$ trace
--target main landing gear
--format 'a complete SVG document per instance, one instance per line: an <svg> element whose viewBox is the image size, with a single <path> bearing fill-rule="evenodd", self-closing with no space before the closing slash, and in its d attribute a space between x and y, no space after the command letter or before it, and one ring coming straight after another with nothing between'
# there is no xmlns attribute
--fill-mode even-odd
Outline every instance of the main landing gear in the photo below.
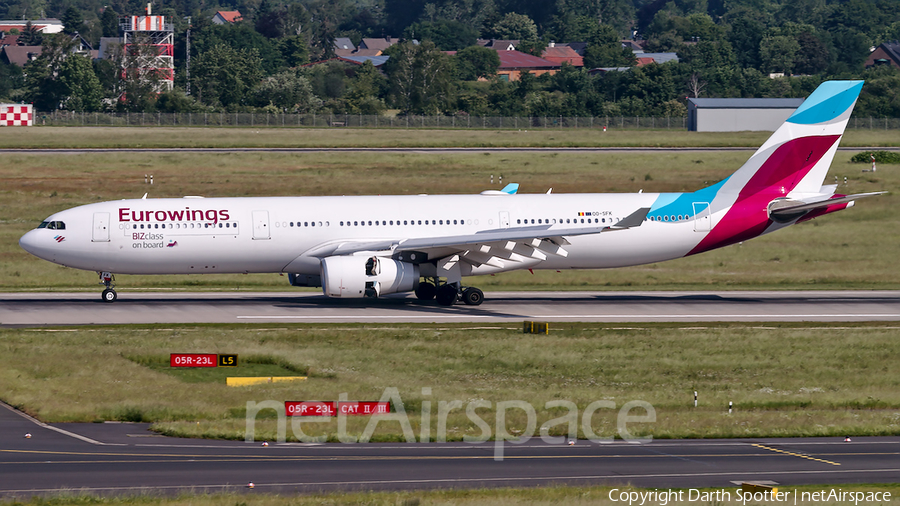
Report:
<svg viewBox="0 0 900 506"><path fill-rule="evenodd" d="M117 294L114 288L114 284L115 278L113 274L109 272L99 272L100 280L100 284L103 284L106 288L102 292L101 297L104 302L111 303L117 300Z"/></svg>
<svg viewBox="0 0 900 506"><path fill-rule="evenodd" d="M435 299L439 305L447 306L451 306L460 300L467 305L478 306L484 301L484 296L483 291L475 287L463 287L457 283L442 283L436 278L426 279L420 283L415 291L416 297L420 300L430 300Z"/></svg>

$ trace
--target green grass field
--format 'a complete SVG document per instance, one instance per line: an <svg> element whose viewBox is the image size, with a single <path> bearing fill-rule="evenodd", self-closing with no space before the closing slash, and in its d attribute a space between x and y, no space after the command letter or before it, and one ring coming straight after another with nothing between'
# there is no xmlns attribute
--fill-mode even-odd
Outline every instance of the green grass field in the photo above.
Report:
<svg viewBox="0 0 900 506"><path fill-rule="evenodd" d="M684 147L759 147L770 134L766 132L751 132L703 133L674 130L618 130L612 127L607 133L596 129L539 129L482 130L424 129L294 128L108 127L37 127L16 129L15 134L0 137L0 148L112 148L231 147ZM896 130L848 130L842 142L844 146L900 147L900 136Z"/></svg>
<svg viewBox="0 0 900 506"><path fill-rule="evenodd" d="M575 505L590 505L619 506L622 502L610 500L611 487L550 486L537 488L521 489L506 488L465 490L436 490L397 492L355 492L283 496L266 494L259 489L240 493L200 495L188 494L176 497L161 497L149 495L110 497L81 496L76 493L65 494L52 498L35 498L19 502L0 501L0 504L8 504L36 506L123 505L128 504L152 506L216 506L227 504L254 506L297 506L320 505L375 506L414 506L475 505L497 506L512 505L524 506ZM900 492L900 485L852 484L853 485L801 486L779 489L791 492L791 497L798 493L803 497L803 492L814 492L835 490L850 492L890 492L893 500ZM698 489L703 492L729 491L733 503L742 504L736 500L738 486L722 489ZM826 506L849 503L799 501L795 504ZM646 489L624 486L618 488L614 495L624 491L651 491ZM686 490L683 497L689 497Z"/></svg>
<svg viewBox="0 0 900 506"><path fill-rule="evenodd" d="M32 257L17 246L18 238L54 212L86 203L127 198L179 197L185 195L223 196L472 193L499 187L498 178L520 183L522 193L565 192L690 192L727 177L749 157L749 152L583 153L327 153L175 153L44 154L6 153L4 170L0 172L0 290L96 290L96 274L64 268ZM848 162L853 152L839 152L826 182L840 181L840 193L890 190L892 194L859 201L857 207L742 244L676 261L617 270L550 272L514 272L470 281L485 289L806 289L894 289L900 287L900 270L895 269L895 252L900 251L900 217L896 212L900 179L896 166L884 165L877 173L862 173L867 166ZM287 278L271 275L154 276L118 276L120 292L137 289L285 290ZM154 175L154 185L145 184L145 175Z"/></svg>
<svg viewBox="0 0 900 506"><path fill-rule="evenodd" d="M594 400L650 402L656 410L657 422L631 425L631 432L661 438L900 434L900 379L894 372L900 356L898 329L890 324L714 324L702 326L569 324L552 326L550 336L525 335L507 326L426 325L146 326L0 330L0 399L46 421L145 420L167 435L243 439L246 402L348 398L377 400L389 386L398 388L416 435L420 434L423 402L449 402L525 400L536 408L538 425L561 414L544 406L548 400L572 400L581 411ZM32 257L17 247L19 237L53 212L83 204L120 198L206 196L474 193L499 186L496 177L522 184L521 192L578 192L691 191L725 178L745 161L750 152L582 153L173 153L34 154L6 152L0 178L0 291L98 290L95 273L66 269ZM855 208L743 244L678 261L608 271L512 273L469 280L487 290L572 289L897 289L900 285L895 253L900 250L897 166L882 166L873 174L848 161L853 152L839 152L826 182L841 181L840 193L889 190L892 194L860 201ZM0 147L356 146L757 146L768 134L695 134L686 132L478 131L260 129L174 129L34 128L0 138ZM525 490L514 489L310 495L305 497L237 494L167 498L66 496L29 500L26 504L436 504L612 504L604 487L548 487ZM118 276L119 290L286 290L286 278L274 275ZM164 366L171 352L238 353L246 361L233 375L309 374L306 382L228 388L223 379L230 371L171 371ZM849 131L843 145L898 146L895 132ZM453 441L479 432L458 409L447 416L447 437ZM615 435L615 410L601 409L592 419L592 430L603 436ZM276 438L274 412L264 411L256 423L256 439ZM398 424L379 424L374 440L401 440ZM309 435L337 439L335 423L303 427ZM526 421L510 410L508 426L514 434ZM366 421L351 418L348 431L359 435ZM692 391L700 391L700 407L692 408ZM430 433L437 434L437 416L432 416ZM144 184L144 175L154 174L154 186ZM884 488L844 485L843 490ZM479 411L491 421L494 409Z"/></svg>
<svg viewBox="0 0 900 506"><path fill-rule="evenodd" d="M635 423L628 431L657 438L900 435L900 377L893 373L900 356L897 327L890 324L718 324L699 326L675 325L553 324L550 335L525 335L520 329L496 324L475 328L464 325L311 325L265 326L213 325L0 330L0 399L48 422L118 420L154 422L155 429L170 435L213 438L244 439L247 401L338 400L342 393L352 400L380 400L387 387L397 388L416 436L421 435L423 402L432 402L431 439L437 435L439 402L486 400L491 406L479 411L492 427L498 401L522 400L536 408L538 426L566 412L545 406L548 401L570 400L582 411L595 400L613 401L616 409L602 408L593 417L592 430L605 438L616 435L616 411L631 400L647 401L656 409L656 423ZM232 353L281 366L291 372L306 372L310 379L300 383L226 387L221 369L196 370L190 377L164 370L169 353ZM447 415L447 441L481 434L462 408ZM256 424L256 439L276 439L275 412L263 412ZM374 440L404 440L399 422L379 423ZM334 421L303 427L309 436L338 440ZM507 411L511 434L526 426L523 410ZM369 419L350 417L347 428L351 434L360 435ZM229 375L246 376L247 366L226 370ZM694 390L700 393L699 407L692 407ZM565 434L565 426L556 426L550 434ZM734 402L734 414L727 414L728 401Z"/></svg>

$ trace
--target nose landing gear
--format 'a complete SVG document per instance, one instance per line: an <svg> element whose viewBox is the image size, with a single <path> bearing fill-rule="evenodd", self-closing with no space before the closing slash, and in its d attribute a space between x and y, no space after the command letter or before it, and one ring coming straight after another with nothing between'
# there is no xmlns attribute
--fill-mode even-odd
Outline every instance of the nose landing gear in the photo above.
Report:
<svg viewBox="0 0 900 506"><path fill-rule="evenodd" d="M104 302L111 303L117 299L117 294L114 288L114 284L115 278L113 274L109 272L99 272L100 283L106 287L102 292L101 297Z"/></svg>

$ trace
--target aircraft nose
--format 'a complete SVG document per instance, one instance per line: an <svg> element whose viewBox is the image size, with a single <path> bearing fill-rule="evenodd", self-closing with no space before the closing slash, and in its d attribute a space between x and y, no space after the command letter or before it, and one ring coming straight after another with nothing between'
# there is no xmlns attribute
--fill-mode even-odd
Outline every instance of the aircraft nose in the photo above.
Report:
<svg viewBox="0 0 900 506"><path fill-rule="evenodd" d="M33 255L40 257L39 234L37 230L31 230L21 237L19 241L20 247Z"/></svg>

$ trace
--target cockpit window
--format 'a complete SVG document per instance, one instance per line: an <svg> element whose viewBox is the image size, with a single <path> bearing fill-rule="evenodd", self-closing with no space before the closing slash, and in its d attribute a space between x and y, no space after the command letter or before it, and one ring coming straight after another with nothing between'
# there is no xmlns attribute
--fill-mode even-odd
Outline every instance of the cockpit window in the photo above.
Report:
<svg viewBox="0 0 900 506"><path fill-rule="evenodd" d="M45 228L53 230L65 230L66 228L65 223L61 221L43 221L37 228Z"/></svg>

